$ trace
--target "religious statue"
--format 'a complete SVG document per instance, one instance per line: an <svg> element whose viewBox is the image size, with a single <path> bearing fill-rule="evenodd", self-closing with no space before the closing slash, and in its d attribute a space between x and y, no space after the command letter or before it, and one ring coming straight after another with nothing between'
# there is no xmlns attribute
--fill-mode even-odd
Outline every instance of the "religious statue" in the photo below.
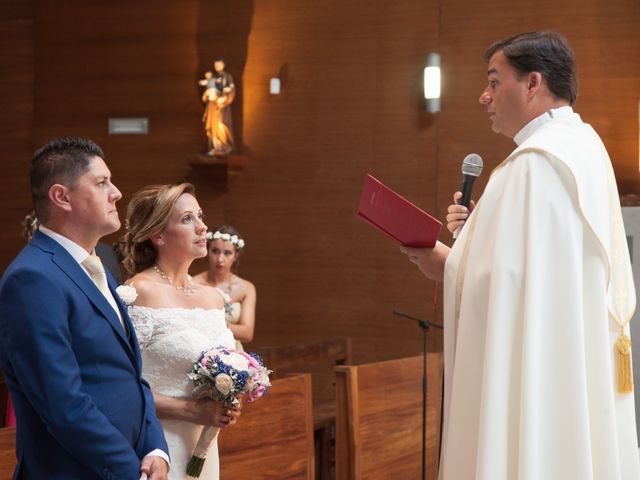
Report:
<svg viewBox="0 0 640 480"><path fill-rule="evenodd" d="M217 58L214 62L214 72L208 71L204 74L204 78L198 81L199 85L206 87L201 99L205 105L203 121L208 141L208 148L207 155L214 156L222 156L227 155L235 150L233 134L231 108L230 108L235 96L235 87L232 75L225 71L225 62L223 58Z"/></svg>

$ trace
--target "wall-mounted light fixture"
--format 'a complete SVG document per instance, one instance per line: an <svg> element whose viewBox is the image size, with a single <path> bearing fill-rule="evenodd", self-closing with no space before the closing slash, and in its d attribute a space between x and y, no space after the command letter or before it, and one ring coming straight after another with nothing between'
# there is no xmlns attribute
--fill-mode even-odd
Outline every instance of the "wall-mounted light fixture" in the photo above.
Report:
<svg viewBox="0 0 640 480"><path fill-rule="evenodd" d="M429 53L427 56L427 62L424 71L424 94L427 111L433 113L440 111L441 72L440 71L440 53Z"/></svg>
<svg viewBox="0 0 640 480"><path fill-rule="evenodd" d="M279 78L275 77L274 77L270 79L269 89L269 93L272 95L279 95L281 90L281 82Z"/></svg>

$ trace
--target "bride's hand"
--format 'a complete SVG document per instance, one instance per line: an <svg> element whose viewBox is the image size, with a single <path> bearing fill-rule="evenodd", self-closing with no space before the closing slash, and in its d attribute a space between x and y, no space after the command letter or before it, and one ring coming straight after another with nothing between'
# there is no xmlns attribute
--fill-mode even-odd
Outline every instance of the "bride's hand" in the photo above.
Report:
<svg viewBox="0 0 640 480"><path fill-rule="evenodd" d="M208 399L195 400L193 406L193 423L204 425L210 425L218 427L224 427L235 424L240 414L240 407L231 407L223 403Z"/></svg>
<svg viewBox="0 0 640 480"><path fill-rule="evenodd" d="M231 407L223 403L209 399L173 398L154 393L154 397L156 409L159 418L180 420L200 425L223 427L235 424L240 415L241 405L237 407Z"/></svg>
<svg viewBox="0 0 640 480"><path fill-rule="evenodd" d="M221 405L223 413L222 414L222 423L221 427L233 425L236 423L241 414L242 403L241 403L236 407L228 406L227 404L219 403Z"/></svg>

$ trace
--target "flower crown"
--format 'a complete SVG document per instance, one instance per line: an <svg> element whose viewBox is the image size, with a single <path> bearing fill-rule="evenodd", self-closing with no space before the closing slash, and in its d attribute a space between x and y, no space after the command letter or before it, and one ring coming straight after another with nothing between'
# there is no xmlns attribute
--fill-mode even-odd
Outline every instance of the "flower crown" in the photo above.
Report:
<svg viewBox="0 0 640 480"><path fill-rule="evenodd" d="M207 232L206 237L209 241L220 239L224 241L227 241L235 245L238 249L242 249L245 245L245 243L243 239L236 235L232 235L228 233L223 233L219 231L214 232Z"/></svg>

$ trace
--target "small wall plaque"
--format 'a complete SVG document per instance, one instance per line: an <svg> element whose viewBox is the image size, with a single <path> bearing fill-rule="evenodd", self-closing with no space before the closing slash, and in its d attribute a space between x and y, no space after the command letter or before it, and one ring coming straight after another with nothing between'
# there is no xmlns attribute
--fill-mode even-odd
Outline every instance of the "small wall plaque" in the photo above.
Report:
<svg viewBox="0 0 640 480"><path fill-rule="evenodd" d="M108 131L110 135L129 134L148 134L148 118L109 118L108 125Z"/></svg>

